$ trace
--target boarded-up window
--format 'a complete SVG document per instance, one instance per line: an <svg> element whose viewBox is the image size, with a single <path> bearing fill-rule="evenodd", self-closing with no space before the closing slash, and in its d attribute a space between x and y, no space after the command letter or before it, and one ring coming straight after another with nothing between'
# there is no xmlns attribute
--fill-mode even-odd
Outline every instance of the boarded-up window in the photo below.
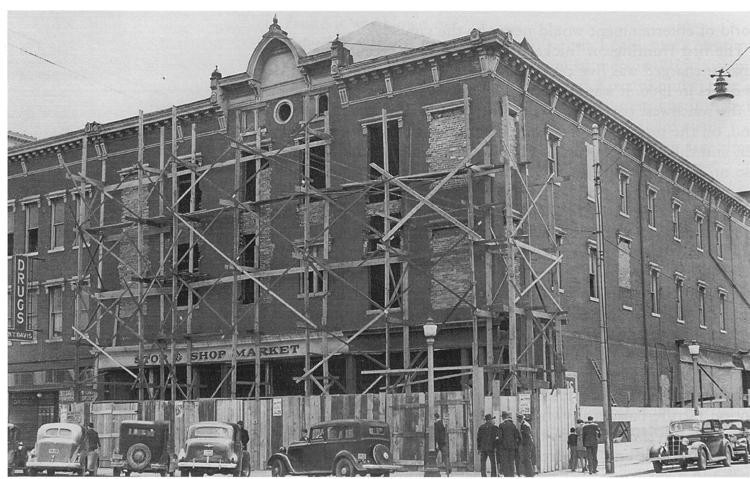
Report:
<svg viewBox="0 0 750 479"><path fill-rule="evenodd" d="M473 297L471 290L471 276L468 241L463 233L454 227L434 229L431 236L431 245L433 265L431 269L433 277L438 281L432 280L431 285L430 296L433 309L445 309L452 308L458 304L460 296L468 303L460 302L460 305L466 306L472 303Z"/></svg>
<svg viewBox="0 0 750 479"><path fill-rule="evenodd" d="M618 237L618 283L620 287L630 289L631 287L631 264L630 260L631 248L631 241L623 237Z"/></svg>

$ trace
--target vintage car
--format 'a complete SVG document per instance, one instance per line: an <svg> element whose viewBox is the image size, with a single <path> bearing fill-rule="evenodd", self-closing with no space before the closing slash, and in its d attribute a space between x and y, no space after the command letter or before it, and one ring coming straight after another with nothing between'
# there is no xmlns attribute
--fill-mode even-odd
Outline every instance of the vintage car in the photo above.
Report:
<svg viewBox="0 0 750 479"><path fill-rule="evenodd" d="M375 476L389 476L392 472L402 470L400 466L394 465L390 449L391 443L389 427L385 422L365 420L336 420L317 424L311 428L309 437L305 440L292 443L287 447L283 447L268 459L267 465L271 470L273 476L298 475L325 475L350 476L368 474Z"/></svg>
<svg viewBox="0 0 750 479"><path fill-rule="evenodd" d="M58 471L64 471L82 474L84 465L84 459L81 454L81 450L83 439L83 430L80 425L69 423L50 423L41 426L38 430L37 435L36 446L31 452L27 465L28 475L36 475L45 470L48 476Z"/></svg>
<svg viewBox="0 0 750 479"><path fill-rule="evenodd" d="M25 476L27 473L26 466L28 459L28 451L24 443L20 441L20 430L13 424L8 424L8 476L12 476L18 473Z"/></svg>
<svg viewBox="0 0 750 479"><path fill-rule="evenodd" d="M745 430L742 419L723 419L721 422L725 437L730 443L730 453L728 454L733 461L742 461L746 464L750 463L750 452L748 445L750 438L750 431Z"/></svg>
<svg viewBox="0 0 750 479"><path fill-rule="evenodd" d="M134 472L158 472L162 476L173 475L176 465L174 458L170 456L168 449L169 445L169 437L170 423L163 421L125 421L120 424L119 447L112 453L111 464L113 471L113 476L118 476L122 473L127 476Z"/></svg>
<svg viewBox="0 0 750 479"><path fill-rule="evenodd" d="M186 443L179 453L177 466L181 476L194 475L202 476L206 474L225 473L245 477L249 476L251 471L250 455L242 446L239 425L222 422L197 422L188 428Z"/></svg>
<svg viewBox="0 0 750 479"><path fill-rule="evenodd" d="M670 422L666 444L649 448L649 459L652 463L654 472L659 473L665 465L680 465L684 471L690 463L696 463L699 470L706 470L707 464L719 462L726 466L731 466L731 444L725 437L720 421L715 419L689 419Z"/></svg>

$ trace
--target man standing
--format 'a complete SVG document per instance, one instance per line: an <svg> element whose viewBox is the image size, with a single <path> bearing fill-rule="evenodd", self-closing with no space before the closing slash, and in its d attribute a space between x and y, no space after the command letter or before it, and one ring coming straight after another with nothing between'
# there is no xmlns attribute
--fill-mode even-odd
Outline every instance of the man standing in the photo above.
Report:
<svg viewBox="0 0 750 479"><path fill-rule="evenodd" d="M515 475L515 459L518 451L518 447L521 439L519 430L512 421L511 414L507 412L502 412L502 422L499 427L498 452L501 464L503 477L511 477Z"/></svg>
<svg viewBox="0 0 750 479"><path fill-rule="evenodd" d="M528 477L533 477L535 474L534 466L535 458L534 459L535 449L531 427L530 423L525 418L524 414L518 414L517 417L519 422L520 434L521 438L519 450L520 464L518 473Z"/></svg>
<svg viewBox="0 0 750 479"><path fill-rule="evenodd" d="M84 453L83 460L85 469L83 474L93 476L97 475L98 449L100 445L99 437L97 431L95 431L93 423L89 422L83 430L83 440L82 449Z"/></svg>
<svg viewBox="0 0 750 479"><path fill-rule="evenodd" d="M493 423L493 416L490 414L485 414L485 423L478 428L477 437L477 448L480 453L481 476L486 478L486 462L489 457L491 468L491 477L497 477L497 473L494 448L496 439L498 435L498 428Z"/></svg>
<svg viewBox="0 0 750 479"><path fill-rule="evenodd" d="M434 416L435 420L434 427L436 449L440 452L441 458L445 468L448 477L452 473L450 462L447 433L446 428L439 414L435 412Z"/></svg>
<svg viewBox="0 0 750 479"><path fill-rule="evenodd" d="M587 453L589 474L597 473L598 461L597 455L598 451L598 442L601 435L599 426L593 421L593 417L589 416L587 421L582 428L583 444L586 448Z"/></svg>
<svg viewBox="0 0 750 479"><path fill-rule="evenodd" d="M247 446L249 442L249 435L248 431L244 428L244 423L241 419L240 421L236 422L240 429L240 437L243 449L243 450L247 450Z"/></svg>
<svg viewBox="0 0 750 479"><path fill-rule="evenodd" d="M575 427L571 427L570 432L567 439L567 443L569 451L569 459L568 466L571 472L575 472L578 460L577 448L578 438Z"/></svg>
<svg viewBox="0 0 750 479"><path fill-rule="evenodd" d="M581 472L586 473L588 470L588 462L586 449L583 443L583 428L584 422L580 417L577 421L575 430L577 437L577 455L578 461L581 466Z"/></svg>

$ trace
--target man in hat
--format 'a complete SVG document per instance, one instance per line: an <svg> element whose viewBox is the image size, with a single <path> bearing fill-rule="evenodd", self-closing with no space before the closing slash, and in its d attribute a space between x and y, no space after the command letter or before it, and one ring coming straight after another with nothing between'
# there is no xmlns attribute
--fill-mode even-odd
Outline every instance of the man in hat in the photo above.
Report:
<svg viewBox="0 0 750 479"><path fill-rule="evenodd" d="M507 477L511 477L515 475L515 461L519 445L521 439L519 430L512 421L511 414L504 411L502 414L502 421L499 427L499 431L497 445L497 453L500 460L503 476Z"/></svg>
<svg viewBox="0 0 750 479"><path fill-rule="evenodd" d="M88 475L95 476L97 473L98 449L100 446L99 434L95 431L93 422L88 422L84 428L83 433L82 449L84 461L84 475Z"/></svg>
<svg viewBox="0 0 750 479"><path fill-rule="evenodd" d="M436 450L440 452L442 462L443 463L448 477L452 473L450 462L447 433L446 428L439 413L435 413L434 416L435 422L434 427Z"/></svg>
<svg viewBox="0 0 750 479"><path fill-rule="evenodd" d="M521 439L518 453L519 461L519 466L518 474L530 477L535 476L534 463L534 453L535 449L532 432L530 424L523 414L518 414L517 417L519 425Z"/></svg>
<svg viewBox="0 0 750 479"><path fill-rule="evenodd" d="M494 449L495 441L498 435L498 430L493 421L494 417L490 414L485 414L485 423L478 428L477 439L477 448L480 453L481 476L486 478L486 462L489 457L492 477L497 477L497 472Z"/></svg>
<svg viewBox="0 0 750 479"><path fill-rule="evenodd" d="M248 431L244 428L244 423L241 419L240 421L236 422L240 429L240 437L243 449L243 450L247 450L247 446L249 442L249 435Z"/></svg>
<svg viewBox="0 0 750 479"><path fill-rule="evenodd" d="M583 444L586 448L587 453L589 474L597 473L598 464L598 460L597 456L598 452L598 444L601 433L598 424L594 422L593 416L588 416L587 422L583 425L582 432L582 440Z"/></svg>

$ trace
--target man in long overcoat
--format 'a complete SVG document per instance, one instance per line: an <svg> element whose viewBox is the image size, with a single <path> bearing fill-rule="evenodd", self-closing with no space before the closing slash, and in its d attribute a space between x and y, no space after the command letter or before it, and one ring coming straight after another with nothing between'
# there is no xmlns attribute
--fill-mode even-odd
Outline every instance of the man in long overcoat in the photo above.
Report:
<svg viewBox="0 0 750 479"><path fill-rule="evenodd" d="M507 412L502 412L502 421L499 427L499 431L497 443L497 451L503 476L508 477L515 476L515 461L521 439L519 430L512 421L511 414Z"/></svg>
<svg viewBox="0 0 750 479"><path fill-rule="evenodd" d="M445 425L439 413L435 413L434 416L435 420L434 427L436 450L440 452L442 461L448 477L452 473L449 455L450 456L448 444L448 437Z"/></svg>
<svg viewBox="0 0 750 479"><path fill-rule="evenodd" d="M582 441L587 451L588 464L589 474L597 473L598 464L598 460L597 456L598 452L598 444L601 433L598 424L594 422L594 418L590 415L587 420L582 429Z"/></svg>
<svg viewBox="0 0 750 479"><path fill-rule="evenodd" d="M530 423L525 418L523 414L517 414L521 438L518 456L520 461L518 474L530 477L535 475L534 465L535 459L535 447Z"/></svg>
<svg viewBox="0 0 750 479"><path fill-rule="evenodd" d="M485 414L485 423L478 428L476 445L480 454L481 476L486 478L486 462L489 457L491 468L491 477L497 477L497 471L495 457L495 442L498 435L498 429L493 422L494 417L490 414Z"/></svg>

